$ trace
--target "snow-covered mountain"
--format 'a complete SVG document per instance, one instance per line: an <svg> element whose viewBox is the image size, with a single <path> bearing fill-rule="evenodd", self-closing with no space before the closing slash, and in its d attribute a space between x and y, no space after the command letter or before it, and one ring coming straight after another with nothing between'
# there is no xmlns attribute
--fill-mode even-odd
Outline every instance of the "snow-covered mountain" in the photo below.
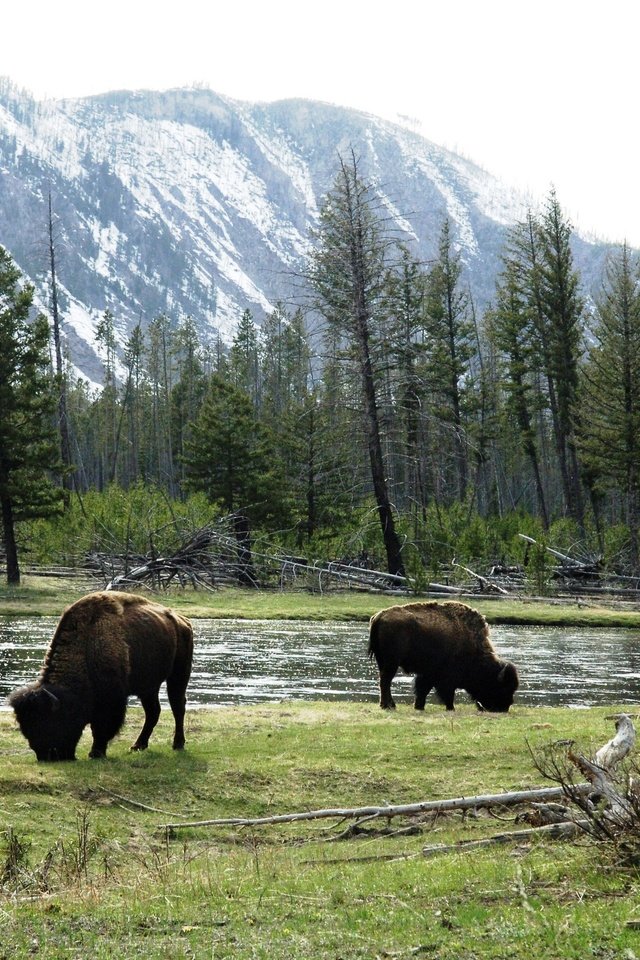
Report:
<svg viewBox="0 0 640 960"><path fill-rule="evenodd" d="M35 283L43 306L48 304L48 195L52 199L61 308L71 361L90 379L101 379L94 343L95 323L107 307L113 312L122 342L135 323L149 321L163 312L176 319L191 315L204 335L229 340L244 309L250 309L257 321L280 300L290 305L296 294L295 278L310 248L310 231L337 172L339 155L356 153L362 174L377 186L383 206L422 260L432 259L444 216L450 217L474 295L482 305L491 295L505 228L526 213L527 201L474 164L432 143L414 131L367 114L312 101L290 100L269 104L239 102L199 88L161 92L116 92L86 99L39 102L0 79L0 244L8 249L23 272ZM588 278L599 274L605 246L577 240L575 257Z"/></svg>

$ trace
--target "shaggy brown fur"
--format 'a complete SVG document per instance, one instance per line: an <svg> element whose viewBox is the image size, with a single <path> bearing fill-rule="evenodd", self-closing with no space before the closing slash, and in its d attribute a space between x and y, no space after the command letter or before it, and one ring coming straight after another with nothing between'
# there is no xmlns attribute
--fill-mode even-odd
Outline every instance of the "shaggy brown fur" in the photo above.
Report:
<svg viewBox="0 0 640 960"><path fill-rule="evenodd" d="M168 697L175 720L174 750L184 747L185 692L190 677L193 649L193 636L190 622L179 614L142 596L118 592L99 592L90 594L66 609L59 622L46 655L39 681L12 693L9 699L21 729L39 760L75 759L75 749L85 726L90 723L93 735L90 757L105 757L108 743L124 723L128 696L137 695L145 711L144 727L132 749L144 750L160 715L159 688L166 681Z"/></svg>
<svg viewBox="0 0 640 960"><path fill-rule="evenodd" d="M426 698L432 687L449 710L454 709L455 689L465 689L480 706L493 711L508 711L518 684L517 670L513 665L498 658L490 640L487 621L479 612L463 603L431 601L392 606L375 614L370 620L369 656L377 661L380 678L380 704L383 709L396 708L391 693L391 683L399 668L415 677L415 709L424 709Z"/></svg>

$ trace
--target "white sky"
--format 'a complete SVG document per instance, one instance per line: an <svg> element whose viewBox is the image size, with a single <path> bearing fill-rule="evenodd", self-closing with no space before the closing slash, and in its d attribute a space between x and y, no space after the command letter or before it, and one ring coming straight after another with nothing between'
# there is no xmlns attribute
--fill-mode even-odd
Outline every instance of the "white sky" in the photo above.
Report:
<svg viewBox="0 0 640 960"><path fill-rule="evenodd" d="M25 0L3 5L1 21L0 72L39 97L83 96L118 89L162 89L201 83L222 94L245 100L271 100L290 97L319 99L389 117L400 114L419 119L424 137L464 154L511 185L545 196L552 184L574 225L608 240L640 244L639 82L640 6L635 0L401 0L383 4L359 0L212 0L105 0Z"/></svg>

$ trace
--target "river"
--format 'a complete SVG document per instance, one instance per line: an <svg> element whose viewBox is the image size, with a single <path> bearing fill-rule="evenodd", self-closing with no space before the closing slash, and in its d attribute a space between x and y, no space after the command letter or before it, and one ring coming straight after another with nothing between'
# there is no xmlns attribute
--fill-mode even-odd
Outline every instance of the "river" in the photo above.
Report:
<svg viewBox="0 0 640 960"><path fill-rule="evenodd" d="M375 701L377 696L377 670L367 656L367 624L359 623L194 619L195 655L188 695L189 704L203 706L257 703L295 699ZM640 702L640 631L624 629L532 627L493 627L490 634L499 655L516 663L521 682L515 702L527 705L553 705L579 707L603 704ZM57 620L53 618L0 618L0 704L6 709L6 696L14 688L37 678ZM412 702L412 679L399 674L392 685L397 703Z"/></svg>

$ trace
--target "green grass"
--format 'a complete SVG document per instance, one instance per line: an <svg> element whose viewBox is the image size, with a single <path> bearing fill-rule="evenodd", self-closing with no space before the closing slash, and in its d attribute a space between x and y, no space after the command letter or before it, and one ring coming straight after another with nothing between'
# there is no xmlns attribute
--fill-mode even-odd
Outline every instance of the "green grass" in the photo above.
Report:
<svg viewBox="0 0 640 960"><path fill-rule="evenodd" d="M410 602L413 598L345 591L321 594L300 591L254 590L227 588L215 592L180 590L158 595L158 599L194 618L288 619L359 621L365 622L379 609L393 604ZM640 627L640 606L611 601L593 602L545 601L513 598L487 599L473 598L467 602L483 612L491 624L524 624L562 626ZM60 615L65 606L99 586L87 580L77 581L59 578L43 578L26 576L21 587L11 588L0 584L0 615L17 616Z"/></svg>
<svg viewBox="0 0 640 960"><path fill-rule="evenodd" d="M290 703L188 711L186 752L170 750L171 723L165 711L146 754L131 754L128 749L142 720L139 709L130 709L124 731L111 745L107 761L88 761L89 737L82 738L76 763L38 765L9 713L0 713L0 957L215 958L290 960L433 957L442 960L505 958L624 958L640 951L640 934L628 922L639 919L640 876L615 870L606 852L586 842L549 842L422 857L424 845L483 837L510 827L487 816L454 815L413 823L418 833L398 833L408 821L389 820L390 834L381 834L382 822L363 824L369 832L344 840L335 839L346 824L324 820L255 828L220 827L178 829L170 840L160 827L167 822L234 816L257 816L327 807L393 804L530 787L542 783L529 752L558 739L572 738L587 752L612 736L611 707L576 711L515 706L508 716L483 715L463 703L453 715L434 705L422 715L403 705L393 715L379 710L373 690L371 704Z"/></svg>

